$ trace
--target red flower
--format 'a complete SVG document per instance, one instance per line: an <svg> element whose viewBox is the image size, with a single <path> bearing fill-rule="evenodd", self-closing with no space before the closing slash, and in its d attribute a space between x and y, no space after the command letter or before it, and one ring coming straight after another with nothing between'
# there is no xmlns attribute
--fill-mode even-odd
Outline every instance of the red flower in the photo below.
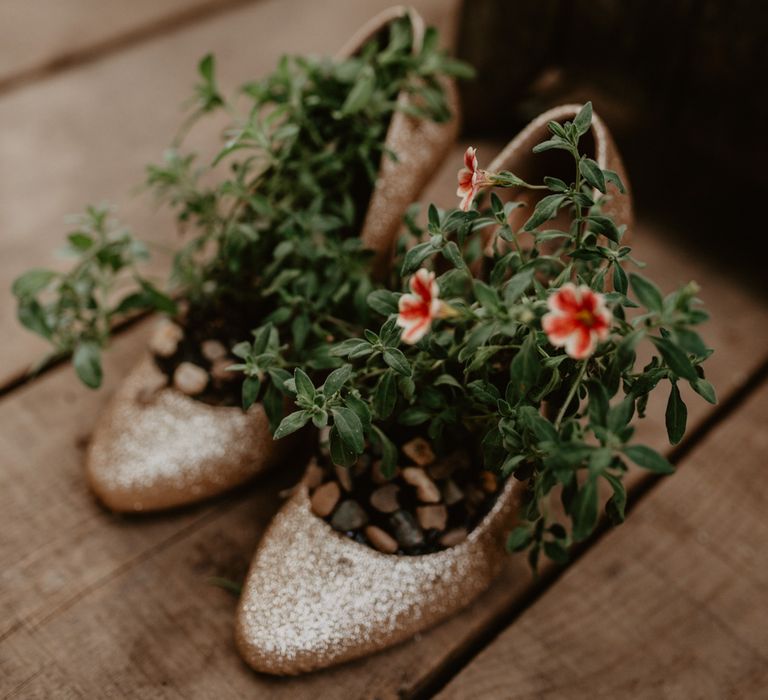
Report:
<svg viewBox="0 0 768 700"><path fill-rule="evenodd" d="M576 286L571 283L567 283L548 298L549 313L542 318L542 326L552 344L557 347L564 347L567 354L576 359L585 359L593 354L598 343L605 340L609 335L612 316L610 310L606 308L604 296L592 290L586 285Z"/></svg>
<svg viewBox="0 0 768 700"><path fill-rule="evenodd" d="M464 167L458 171L458 183L457 194L461 199L459 207L462 211L469 211L473 201L481 188L491 184L485 171L478 168L478 161L476 155L476 148L472 147L468 147L464 156Z"/></svg>
<svg viewBox="0 0 768 700"><path fill-rule="evenodd" d="M397 325L404 329L401 337L404 342L410 344L415 344L430 330L432 321L445 316L447 307L439 298L439 289L435 277L435 273L422 268L417 271L411 278L409 282L410 294L404 294L399 298Z"/></svg>

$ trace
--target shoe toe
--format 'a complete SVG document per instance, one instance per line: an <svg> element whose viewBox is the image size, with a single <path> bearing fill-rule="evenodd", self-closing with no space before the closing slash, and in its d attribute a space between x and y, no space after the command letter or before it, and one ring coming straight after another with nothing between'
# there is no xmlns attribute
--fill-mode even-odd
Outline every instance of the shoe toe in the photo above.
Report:
<svg viewBox="0 0 768 700"><path fill-rule="evenodd" d="M194 400L165 385L165 378L150 357L145 357L127 378L111 401L95 430L86 459L86 470L92 489L108 508L118 511L148 511L188 504L222 492L247 480L274 463L277 450L271 438L264 410L257 404L246 414L236 407L216 407Z"/></svg>
<svg viewBox="0 0 768 700"><path fill-rule="evenodd" d="M244 587L237 616L236 639L243 658L257 671L281 675L292 675L322 668L369 654L405 640L456 612L488 586L502 561L502 546L496 532L479 533L462 544L434 554L418 556L384 555L339 533L310 512L306 488L301 488L277 515L260 544Z"/></svg>

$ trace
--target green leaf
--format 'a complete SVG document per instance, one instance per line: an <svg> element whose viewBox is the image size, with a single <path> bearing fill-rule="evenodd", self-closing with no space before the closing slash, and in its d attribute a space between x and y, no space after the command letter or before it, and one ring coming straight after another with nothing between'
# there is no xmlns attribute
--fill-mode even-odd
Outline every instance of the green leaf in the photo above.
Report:
<svg viewBox="0 0 768 700"><path fill-rule="evenodd" d="M311 417L311 412L304 410L291 413L282 420L274 434L274 439L280 439L299 430L307 424Z"/></svg>
<svg viewBox="0 0 768 700"><path fill-rule="evenodd" d="M377 439L381 451L382 459L381 471L384 477L388 479L392 478L396 472L398 452L394 444L381 429L374 425L372 426L373 432Z"/></svg>
<svg viewBox="0 0 768 700"><path fill-rule="evenodd" d="M652 342L656 345L669 368L678 376L693 382L699 378L694 367L685 352L679 348L668 338L651 337Z"/></svg>
<svg viewBox="0 0 768 700"><path fill-rule="evenodd" d="M614 262L613 269L613 283L614 289L624 295L626 295L628 291L628 283L627 276L620 264Z"/></svg>
<svg viewBox="0 0 768 700"><path fill-rule="evenodd" d="M712 404L717 404L717 399L715 389L711 383L704 379L696 377L698 378L690 382L690 384L694 391L704 398L708 402Z"/></svg>
<svg viewBox="0 0 768 700"><path fill-rule="evenodd" d="M663 298L657 287L650 281L636 273L630 273L630 282L633 290L639 301L648 309L654 311L661 312L663 307Z"/></svg>
<svg viewBox="0 0 768 700"><path fill-rule="evenodd" d="M401 276L409 275L419 268L423 261L435 252L435 249L431 242L424 242L416 245L407 251L401 270Z"/></svg>
<svg viewBox="0 0 768 700"><path fill-rule="evenodd" d="M602 193L606 194L606 183L604 175L598 163L592 159L583 156L579 163L579 170L581 174L590 186L597 189Z"/></svg>
<svg viewBox="0 0 768 700"><path fill-rule="evenodd" d="M474 292L477 299L483 307L490 311L493 311L499 308L499 300L496 290L480 280L475 279L473 286Z"/></svg>
<svg viewBox="0 0 768 700"><path fill-rule="evenodd" d="M90 388L97 388L101 385L102 379L101 354L101 349L99 345L92 341L81 341L76 347L73 354L73 365L78 376L83 383Z"/></svg>
<svg viewBox="0 0 768 700"><path fill-rule="evenodd" d="M631 446L626 446L623 451L634 463L652 472L660 474L670 474L674 472L674 466L665 458L656 451L649 447L641 445L633 445Z"/></svg>
<svg viewBox="0 0 768 700"><path fill-rule="evenodd" d="M404 354L399 349L389 348L384 351L383 356L384 362L390 367L403 376L411 376L411 368Z"/></svg>
<svg viewBox="0 0 768 700"><path fill-rule="evenodd" d="M591 126L593 113L592 105L591 101L587 101L583 106L573 121L574 126L579 136L582 136L588 132Z"/></svg>
<svg viewBox="0 0 768 700"><path fill-rule="evenodd" d="M553 194L555 195L549 195L543 198L538 202L532 215L525 224L523 228L524 231L532 231L540 225L554 217L557 213L561 205L567 198L563 195Z"/></svg>
<svg viewBox="0 0 768 700"><path fill-rule="evenodd" d="M532 535L527 526L518 526L511 531L507 539L506 547L509 552L517 552L525 550L528 547L532 540Z"/></svg>
<svg viewBox="0 0 768 700"><path fill-rule="evenodd" d="M373 395L373 407L379 419L385 419L391 414L395 406L397 395L396 377L393 371L386 371L380 378Z"/></svg>
<svg viewBox="0 0 768 700"><path fill-rule="evenodd" d="M334 427L338 432L341 439L349 448L357 454L362 454L364 447L363 427L359 417L353 410L345 407L333 408L331 412L334 420Z"/></svg>
<svg viewBox="0 0 768 700"><path fill-rule="evenodd" d="M353 373L352 365L346 364L331 372L326 379L323 385L323 392L327 398L337 393L350 378Z"/></svg>
<svg viewBox="0 0 768 700"><path fill-rule="evenodd" d="M410 426L414 426L422 424L432 417L430 413L422 409L413 407L405 410L399 414L398 421L401 425Z"/></svg>
<svg viewBox="0 0 768 700"><path fill-rule="evenodd" d="M534 271L532 267L514 275L507 283L504 289L504 300L506 305L511 305L527 290L531 283Z"/></svg>
<svg viewBox="0 0 768 700"><path fill-rule="evenodd" d="M535 334L530 333L524 342L520 350L513 359L510 365L510 378L514 385L517 392L521 397L526 395L534 388L541 371L541 366L535 342Z"/></svg>
<svg viewBox="0 0 768 700"><path fill-rule="evenodd" d="M257 376L248 376L244 381L242 387L242 405L244 410L248 410L256 401L261 387L261 382Z"/></svg>
<svg viewBox="0 0 768 700"><path fill-rule="evenodd" d="M561 565L567 563L569 559L569 554L567 549L560 543L556 541L545 541L543 544L543 548L546 555L554 562Z"/></svg>
<svg viewBox="0 0 768 700"><path fill-rule="evenodd" d="M300 368L296 368L294 374L294 378L296 386L297 396L311 402L314 398L316 391L314 386L311 380L305 372Z"/></svg>
<svg viewBox="0 0 768 700"><path fill-rule="evenodd" d="M364 109L370 101L376 86L376 77L372 69L364 69L350 91L341 109L341 113L345 116L354 114Z"/></svg>
<svg viewBox="0 0 768 700"><path fill-rule="evenodd" d="M56 273L52 271L43 269L31 269L21 275L13 282L12 288L12 292L17 298L34 296L47 287L50 282L56 277Z"/></svg>
<svg viewBox="0 0 768 700"><path fill-rule="evenodd" d="M604 472L603 476L608 481L612 488L613 494L606 504L606 513L614 525L624 522L625 517L626 499L626 491L621 480L615 476Z"/></svg>
<svg viewBox="0 0 768 700"><path fill-rule="evenodd" d="M687 420L687 407L681 397L677 384L673 381L668 400L665 414L667 431L670 443L674 445L680 441L685 433Z"/></svg>
<svg viewBox="0 0 768 700"><path fill-rule="evenodd" d="M398 311L398 300L400 295L387 290L377 290L372 292L368 295L366 300L369 307L383 316L387 316Z"/></svg>
<svg viewBox="0 0 768 700"><path fill-rule="evenodd" d="M582 486L579 490L572 504L571 511L571 515L573 522L573 528L572 537L575 542L582 541L591 535L597 522L598 512L598 492L595 479L590 477Z"/></svg>
<svg viewBox="0 0 768 700"><path fill-rule="evenodd" d="M329 441L330 455L333 463L343 467L351 467L357 460L358 454L345 442L341 438L336 426L333 426L329 435Z"/></svg>

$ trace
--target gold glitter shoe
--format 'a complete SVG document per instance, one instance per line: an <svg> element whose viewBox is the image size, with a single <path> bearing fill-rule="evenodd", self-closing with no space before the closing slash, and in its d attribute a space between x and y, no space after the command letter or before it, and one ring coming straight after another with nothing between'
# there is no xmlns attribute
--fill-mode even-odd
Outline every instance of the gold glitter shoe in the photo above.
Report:
<svg viewBox="0 0 768 700"><path fill-rule="evenodd" d="M378 276L387 274L397 235L402 225L402 218L409 205L417 199L454 143L459 129L459 101L455 81L447 79L441 83L453 118L443 123L414 118L401 111L394 112L386 137L386 149L398 154L397 160L384 156L377 181L369 205L361 234L365 247L375 251L374 270ZM337 55L340 60L352 56L366 43L393 21L401 17L408 16L412 25L414 53L420 51L424 39L425 27L423 19L412 7L396 6L382 12L374 17L356 33ZM410 96L402 91L398 97L398 105L408 104Z"/></svg>
<svg viewBox="0 0 768 700"><path fill-rule="evenodd" d="M148 352L120 386L99 423L87 452L86 471L92 489L105 505L116 511L150 511L182 505L223 492L270 468L285 455L289 447L272 440L264 409L257 403L246 413L239 407L212 406L192 398L167 385L167 379Z"/></svg>
<svg viewBox="0 0 768 700"><path fill-rule="evenodd" d="M279 462L286 448L272 441L264 411L257 404L244 415L239 407L213 406L188 397L168 386L151 357L142 359L117 392L95 430L86 458L86 471L92 489L109 508L118 511L150 511L183 505L212 497L248 481ZM450 148L458 130L458 101L454 82L446 80L445 87L453 118L446 123L418 120L397 111L392 117L384 149L398 154L398 162L384 156L361 233L364 245L375 252L375 271L387 270L404 212L417 197ZM379 14L358 31L337 56L343 58L354 55L364 44L397 18L409 15L413 30L415 52L421 48L425 25L418 12L402 7L394 7ZM399 94L399 103L409 99L405 93Z"/></svg>
<svg viewBox="0 0 768 700"><path fill-rule="evenodd" d="M258 547L245 584L237 612L236 639L241 656L257 671L286 676L311 671L368 655L405 640L453 615L486 589L500 569L504 559L504 538L514 524L523 485L510 477L492 509L462 543L436 553L414 556L381 553L334 530L327 522L311 513L308 489L304 482L277 514Z"/></svg>

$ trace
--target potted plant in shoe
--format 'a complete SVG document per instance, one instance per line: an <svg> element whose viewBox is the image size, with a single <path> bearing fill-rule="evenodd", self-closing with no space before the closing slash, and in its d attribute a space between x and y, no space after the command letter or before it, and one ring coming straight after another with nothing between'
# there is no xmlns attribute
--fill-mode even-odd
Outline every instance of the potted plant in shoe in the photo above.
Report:
<svg viewBox="0 0 768 700"><path fill-rule="evenodd" d="M631 464L664 475L674 468L652 448L633 442L633 419L643 417L650 392L668 390L667 427L672 444L684 434L686 410L677 386L686 382L708 402L716 399L701 367L710 352L694 328L705 320L693 283L664 295L646 275L641 276L625 240L626 230L606 214L608 185L616 198L625 188L619 176L579 150L593 123L590 104L576 111L572 120L549 123L550 137L534 150L560 149L572 165L570 177L529 182L511 171L480 170L474 149L469 149L459 176L460 208L443 213L431 206L426 239L406 252L400 271L405 292L374 291L369 305L386 320L334 345L331 352L347 361L319 382L299 368L287 384L297 408L282 421L274 436L280 439L311 423L319 429L318 447L301 484L275 518L259 546L245 584L237 616L237 642L242 655L256 670L279 674L302 673L366 655L413 636L464 607L489 585L501 565L503 549L526 550L534 569L542 552L558 562L567 558L569 546L591 535L599 519L601 485L611 489L604 511L615 524L624 518L625 491L621 480ZM512 227L520 193L543 194L519 227ZM496 189L512 195L506 205L493 191L488 207L472 208L478 194ZM652 358L638 366L636 350L644 343ZM563 507L552 508L551 497L557 488Z"/></svg>
<svg viewBox="0 0 768 700"><path fill-rule="evenodd" d="M148 167L147 185L175 213L183 236L167 285L154 283L142 275L137 264L146 250L99 209L92 209L67 240L77 260L68 272L30 271L14 283L21 322L50 341L58 354L73 354L75 370L88 386L98 386L101 379L100 353L109 340L115 320L128 312L161 310L171 317L160 323L144 358L119 388L96 429L86 459L91 487L113 510L152 510L185 504L229 489L273 465L286 446L272 443L268 422L279 423L284 407L283 373L297 363L321 369L339 363L326 352L329 339L352 332L367 320L366 296L379 282L375 270L388 262L402 213L452 141L456 128L456 101L450 75L466 73L466 67L446 57L437 47L437 37L413 11L395 8L376 17L358 33L336 59L300 57L282 59L273 74L246 85L229 101L218 90L212 56L201 60L193 110L161 164ZM231 119L221 148L209 164L184 148L184 137L201 118L223 112ZM227 368L236 363L237 346L259 325L254 345L260 359L247 378ZM421 154L417 166L409 163L412 151Z"/></svg>

